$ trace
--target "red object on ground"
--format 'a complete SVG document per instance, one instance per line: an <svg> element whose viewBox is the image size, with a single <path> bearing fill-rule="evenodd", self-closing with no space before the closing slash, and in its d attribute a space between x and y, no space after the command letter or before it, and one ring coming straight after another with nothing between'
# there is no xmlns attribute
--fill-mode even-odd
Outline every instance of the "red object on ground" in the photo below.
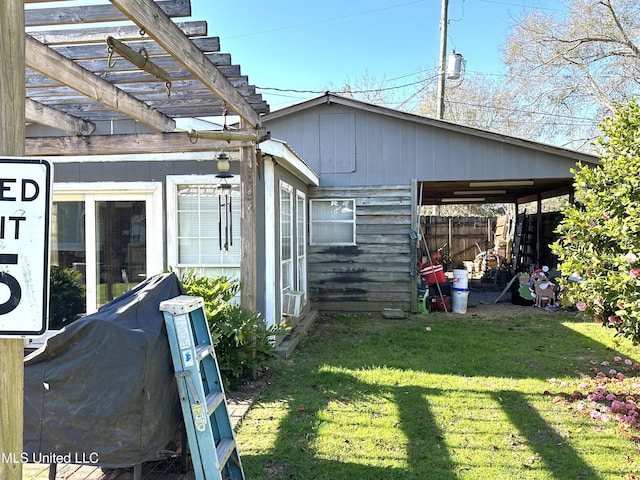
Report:
<svg viewBox="0 0 640 480"><path fill-rule="evenodd" d="M446 279L442 265L435 263L425 263L420 265L420 272L423 279L428 285L432 285L436 283L445 283Z"/></svg>
<svg viewBox="0 0 640 480"><path fill-rule="evenodd" d="M433 297L434 302L433 302L435 311L442 311L451 312L450 300L450 296L443 296L442 298L440 297Z"/></svg>

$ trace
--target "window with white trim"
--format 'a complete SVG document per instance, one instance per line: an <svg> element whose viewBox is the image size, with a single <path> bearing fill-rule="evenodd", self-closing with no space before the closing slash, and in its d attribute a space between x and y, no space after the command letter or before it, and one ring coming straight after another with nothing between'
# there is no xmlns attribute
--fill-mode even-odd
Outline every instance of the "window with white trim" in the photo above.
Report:
<svg viewBox="0 0 640 480"><path fill-rule="evenodd" d="M185 176L169 177L168 202L168 264L180 274L193 269L200 274L213 276L222 275L239 279L240 275L240 205L239 183L235 182L224 189L220 188L220 180L211 175L202 176Z"/></svg>
<svg viewBox="0 0 640 480"><path fill-rule="evenodd" d="M306 197L303 192L297 191L296 194L296 208L297 230L297 268L298 272L297 279L297 291L303 291L306 295L307 285L306 256Z"/></svg>
<svg viewBox="0 0 640 480"><path fill-rule="evenodd" d="M52 215L51 264L64 268L72 268L80 272L86 288L86 313L93 313L103 304L130 289L145 279L162 271L164 254L162 238L162 184L158 182L125 182L119 183L105 182L75 183L54 184Z"/></svg>
<svg viewBox="0 0 640 480"><path fill-rule="evenodd" d="M293 205L293 187L285 182L280 182L280 235L281 239L280 243L281 247L281 288L283 292L294 289L293 254Z"/></svg>
<svg viewBox="0 0 640 480"><path fill-rule="evenodd" d="M356 224L355 199L314 199L310 201L310 245L324 245L347 246L356 244Z"/></svg>

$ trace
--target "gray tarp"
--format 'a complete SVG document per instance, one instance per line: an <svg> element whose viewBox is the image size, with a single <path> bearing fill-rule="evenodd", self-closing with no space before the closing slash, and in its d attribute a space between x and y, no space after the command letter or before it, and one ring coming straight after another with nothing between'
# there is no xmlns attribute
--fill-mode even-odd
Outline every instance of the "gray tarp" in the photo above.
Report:
<svg viewBox="0 0 640 480"><path fill-rule="evenodd" d="M130 291L101 307L97 312L76 321L48 340L44 347L25 358L24 453L28 460L38 462L42 455L62 455L65 463L93 462L106 467L123 467L159 458L157 454L178 437L182 418L163 314L159 310L160 302L183 294L182 286L173 273L158 275L146 280Z"/></svg>

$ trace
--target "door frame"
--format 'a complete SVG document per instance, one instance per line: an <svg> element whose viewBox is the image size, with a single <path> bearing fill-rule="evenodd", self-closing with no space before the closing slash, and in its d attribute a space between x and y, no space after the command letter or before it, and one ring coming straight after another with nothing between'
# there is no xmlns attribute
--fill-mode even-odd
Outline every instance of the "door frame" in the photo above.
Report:
<svg viewBox="0 0 640 480"><path fill-rule="evenodd" d="M86 291L86 313L90 314L97 310L97 283L96 226L97 228L95 202L100 201L111 201L144 200L146 207L146 255L147 277L163 272L164 256L163 227L163 184L159 182L76 182L71 183L54 183L53 192L53 201L77 201L84 200L85 205Z"/></svg>

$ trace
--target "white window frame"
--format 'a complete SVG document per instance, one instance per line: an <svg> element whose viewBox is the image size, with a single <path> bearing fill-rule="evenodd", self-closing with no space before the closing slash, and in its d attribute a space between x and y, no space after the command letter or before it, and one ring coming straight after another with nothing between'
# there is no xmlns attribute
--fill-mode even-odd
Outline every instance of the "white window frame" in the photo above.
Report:
<svg viewBox="0 0 640 480"><path fill-rule="evenodd" d="M295 280L294 273L294 243L295 239L294 230L295 226L294 207L294 188L289 184L281 180L279 186L278 194L279 204L279 210L280 252L280 274L281 292L284 293L289 290L293 290L294 285L284 285L285 272L288 272L288 277L292 282ZM285 218L284 213L288 215L288 219L290 226L289 258L285 259L282 254L284 243L283 227ZM284 212L283 208L282 199L283 192L289 195L289 212Z"/></svg>
<svg viewBox="0 0 640 480"><path fill-rule="evenodd" d="M147 231L146 240L146 253L147 277L163 272L164 254L162 236L162 195L163 185L159 182L95 182L79 183L72 182L68 183L54 183L53 190L53 201L85 201L86 280L86 314L94 313L97 309L97 294L96 287L97 271L96 266L97 258L95 249L96 241L96 214L95 203L99 201L144 200L146 204L146 227Z"/></svg>
<svg viewBox="0 0 640 480"><path fill-rule="evenodd" d="M216 185L221 183L221 179L213 174L206 174L204 175L169 175L166 177L167 189L167 220L166 231L167 253L167 261L168 267L174 269L179 276L184 271L191 270L198 271L202 273L208 269L219 269L223 271L227 269L235 272L229 276L240 281L241 261L237 263L221 265L217 264L179 264L178 228L177 195L179 185ZM239 176L235 176L226 180L228 184L236 186L240 184L240 180ZM240 232L240 224L234 227L234 231Z"/></svg>
<svg viewBox="0 0 640 480"><path fill-rule="evenodd" d="M305 293L304 298L306 302L307 284L307 267L306 269L307 255L306 249L307 239L306 233L307 225L306 196L304 192L296 190L296 207L295 211L296 219L297 270L296 289Z"/></svg>
<svg viewBox="0 0 640 480"><path fill-rule="evenodd" d="M309 244L313 246L352 246L356 245L356 202L355 198L318 198L309 200L309 215L310 219L309 224ZM352 218L348 220L336 220L332 221L328 220L315 220L313 215L314 209L313 207L315 203L329 203L332 202L352 202L353 208ZM352 223L352 240L348 242L320 242L316 240L314 233L323 223L327 224L340 223Z"/></svg>

